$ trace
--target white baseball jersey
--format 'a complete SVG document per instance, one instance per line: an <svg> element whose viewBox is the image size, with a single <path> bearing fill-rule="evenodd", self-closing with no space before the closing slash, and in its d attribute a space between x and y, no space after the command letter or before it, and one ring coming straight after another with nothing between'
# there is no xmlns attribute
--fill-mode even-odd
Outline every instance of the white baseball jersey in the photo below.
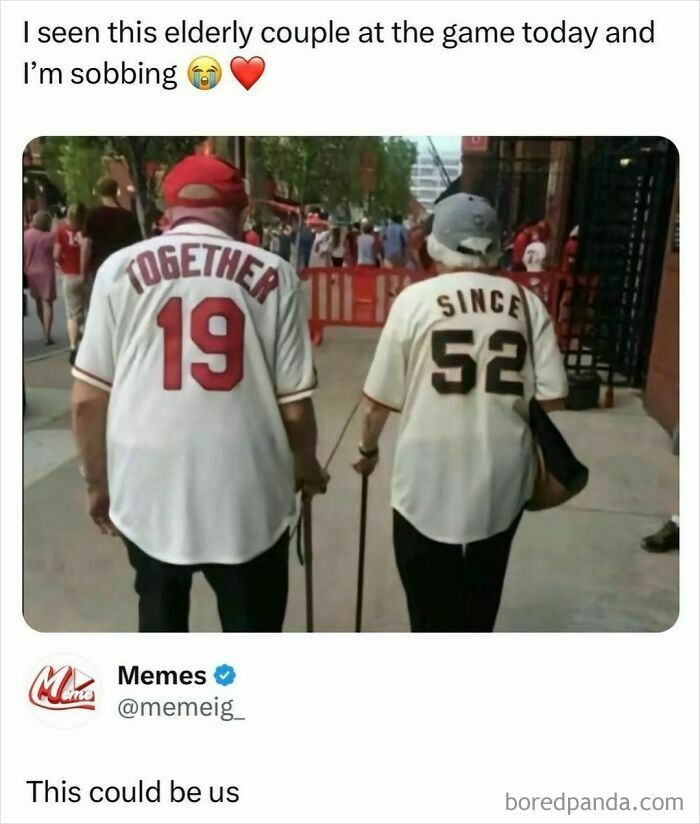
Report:
<svg viewBox="0 0 700 824"><path fill-rule="evenodd" d="M535 393L539 399L557 399L567 395L566 375L549 314L537 296L526 290L533 325L535 373L528 350L526 321L517 285L505 277L470 272L441 275L407 287L395 300L377 347L364 389L365 396L401 414L392 481L392 504L417 530L433 540L451 544L466 544L506 531L531 495L536 469L532 436L529 426L529 402Z"/></svg>
<svg viewBox="0 0 700 824"><path fill-rule="evenodd" d="M523 255L523 262L527 270L533 272L539 272L543 271L545 261L547 252L545 244L538 240L530 243L526 248Z"/></svg>
<svg viewBox="0 0 700 824"><path fill-rule="evenodd" d="M110 392L107 429L108 475L112 521L123 534L152 557L174 564L244 563L272 546L289 524L295 507L293 459L278 405L310 397L315 383L311 347L298 277L289 264L269 252L236 241L209 225L187 223L160 236L123 249L108 258L96 275L86 330L73 371L74 377Z"/></svg>

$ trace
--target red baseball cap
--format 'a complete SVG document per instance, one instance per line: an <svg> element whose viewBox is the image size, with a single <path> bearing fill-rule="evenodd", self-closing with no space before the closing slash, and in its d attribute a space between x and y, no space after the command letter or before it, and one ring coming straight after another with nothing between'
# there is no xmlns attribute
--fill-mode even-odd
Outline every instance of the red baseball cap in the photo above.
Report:
<svg viewBox="0 0 700 824"><path fill-rule="evenodd" d="M195 154L186 157L170 168L163 180L163 195L167 207L184 206L197 208L206 207L238 206L242 208L249 204L244 181L238 169L223 159L210 155ZM192 185L207 186L216 193L208 198L196 198L181 196L182 189Z"/></svg>

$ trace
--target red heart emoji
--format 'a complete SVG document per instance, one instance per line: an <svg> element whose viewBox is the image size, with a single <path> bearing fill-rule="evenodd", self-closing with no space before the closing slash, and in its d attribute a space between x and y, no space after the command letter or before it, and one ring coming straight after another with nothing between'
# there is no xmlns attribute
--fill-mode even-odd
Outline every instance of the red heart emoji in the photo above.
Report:
<svg viewBox="0 0 700 824"><path fill-rule="evenodd" d="M263 73L265 68L265 62L261 57L255 56L248 60L240 56L232 59L230 66L232 72L234 76L243 87L248 90L256 83Z"/></svg>

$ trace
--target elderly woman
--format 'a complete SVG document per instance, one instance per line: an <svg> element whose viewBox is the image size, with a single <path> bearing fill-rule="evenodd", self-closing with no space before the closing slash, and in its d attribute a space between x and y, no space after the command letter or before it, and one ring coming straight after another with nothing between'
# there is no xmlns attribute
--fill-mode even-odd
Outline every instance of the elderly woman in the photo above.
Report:
<svg viewBox="0 0 700 824"><path fill-rule="evenodd" d="M379 438L391 410L401 415L393 469L392 498L396 562L406 594L412 632L488 632L494 629L512 541L524 506L532 496L537 467L529 421L529 400L536 395L547 409L561 408L567 393L566 376L553 325L544 305L532 292L520 291L512 280L493 273L500 253L500 229L495 211L483 198L459 192L436 203L428 250L437 268L437 276L409 286L396 297L383 329L364 388L363 418L356 471L369 476L379 461Z"/></svg>
<svg viewBox="0 0 700 824"><path fill-rule="evenodd" d="M54 344L51 334L53 319L53 303L56 298L56 278L54 258L55 235L51 230L52 221L51 216L47 211L39 211L33 216L32 224L24 233L24 270L31 295L35 302L39 320L42 325L46 346Z"/></svg>

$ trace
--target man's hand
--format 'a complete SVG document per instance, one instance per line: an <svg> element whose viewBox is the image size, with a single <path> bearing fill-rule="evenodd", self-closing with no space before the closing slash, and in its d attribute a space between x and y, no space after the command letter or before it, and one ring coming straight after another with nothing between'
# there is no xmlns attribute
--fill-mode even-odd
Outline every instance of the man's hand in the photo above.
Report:
<svg viewBox="0 0 700 824"><path fill-rule="evenodd" d="M318 494L325 494L330 478L329 473L321 466L315 457L313 460L304 465L297 461L296 472L297 486L297 490L301 490L303 495L308 498Z"/></svg>
<svg viewBox="0 0 700 824"><path fill-rule="evenodd" d="M93 521L104 535L114 536L118 536L119 533L109 518L109 512L110 504L109 493L106 484L89 484L87 490L88 510L89 514Z"/></svg>

